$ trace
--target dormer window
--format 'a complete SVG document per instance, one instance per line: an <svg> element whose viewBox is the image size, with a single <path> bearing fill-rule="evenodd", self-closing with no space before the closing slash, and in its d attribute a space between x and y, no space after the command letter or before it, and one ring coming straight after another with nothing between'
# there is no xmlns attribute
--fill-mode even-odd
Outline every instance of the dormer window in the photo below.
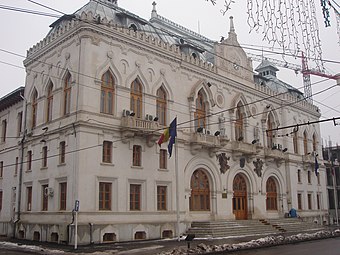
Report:
<svg viewBox="0 0 340 255"><path fill-rule="evenodd" d="M135 33L137 30L137 26L135 24L131 24L129 27L129 29L134 31Z"/></svg>

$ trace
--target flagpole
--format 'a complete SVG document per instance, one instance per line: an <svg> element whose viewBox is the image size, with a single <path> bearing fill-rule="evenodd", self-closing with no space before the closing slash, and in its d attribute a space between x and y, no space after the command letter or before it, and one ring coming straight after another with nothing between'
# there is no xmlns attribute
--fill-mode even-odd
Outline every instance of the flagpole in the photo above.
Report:
<svg viewBox="0 0 340 255"><path fill-rule="evenodd" d="M177 222L176 226L177 240L180 241L180 221L179 204L179 180L178 163L178 151L177 136L175 139L175 166L176 184L176 218Z"/></svg>

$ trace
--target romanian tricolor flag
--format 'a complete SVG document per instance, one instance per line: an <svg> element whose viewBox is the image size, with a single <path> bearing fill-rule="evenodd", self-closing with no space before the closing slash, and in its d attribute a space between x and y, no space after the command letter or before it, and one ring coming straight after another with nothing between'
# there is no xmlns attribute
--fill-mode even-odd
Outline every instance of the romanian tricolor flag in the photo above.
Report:
<svg viewBox="0 0 340 255"><path fill-rule="evenodd" d="M160 137L157 143L158 143L159 146L161 146L161 144L166 142L168 141L170 136L169 133L169 127L165 129L163 133Z"/></svg>
<svg viewBox="0 0 340 255"><path fill-rule="evenodd" d="M160 147L161 145L161 144L166 142L169 141L168 148L169 157L171 157L172 153L172 149L174 142L175 144L175 139L177 135L177 116L171 123L169 127L165 129L165 130L157 142Z"/></svg>

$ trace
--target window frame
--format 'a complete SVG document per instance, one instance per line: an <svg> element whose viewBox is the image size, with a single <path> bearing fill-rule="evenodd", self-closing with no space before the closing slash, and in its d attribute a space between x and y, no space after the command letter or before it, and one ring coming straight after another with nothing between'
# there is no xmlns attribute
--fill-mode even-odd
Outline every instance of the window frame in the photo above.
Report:
<svg viewBox="0 0 340 255"><path fill-rule="evenodd" d="M156 109L156 115L158 118L158 123L161 125L166 126L167 124L167 95L165 90L163 86L162 86L157 90Z"/></svg>
<svg viewBox="0 0 340 255"><path fill-rule="evenodd" d="M61 141L59 144L59 164L65 164L66 160L65 162L66 156L66 143L65 141Z"/></svg>
<svg viewBox="0 0 340 255"><path fill-rule="evenodd" d="M164 185L157 185L157 211L167 211L168 209L168 201L167 194L168 186Z"/></svg>
<svg viewBox="0 0 340 255"><path fill-rule="evenodd" d="M142 146L140 145L133 145L133 152L132 165L135 167L141 167L142 165Z"/></svg>
<svg viewBox="0 0 340 255"><path fill-rule="evenodd" d="M141 199L142 185L140 184L130 184L129 200L130 206L129 205L130 211L141 211Z"/></svg>
<svg viewBox="0 0 340 255"><path fill-rule="evenodd" d="M42 187L42 207L41 207L42 209L40 210L44 211L48 211L48 195L46 194L45 193L46 188L50 187L49 186L48 184L44 184L40 187Z"/></svg>
<svg viewBox="0 0 340 255"><path fill-rule="evenodd" d="M101 211L108 211L112 210L112 182L99 182L98 188L98 209ZM106 188L108 187L109 189L107 190Z"/></svg>
<svg viewBox="0 0 340 255"><path fill-rule="evenodd" d="M106 163L111 164L112 162L112 151L113 145L112 141L109 141L105 140L104 142L103 140L102 157L102 163Z"/></svg>
<svg viewBox="0 0 340 255"><path fill-rule="evenodd" d="M26 211L32 211L32 186L27 186L29 187L26 187L27 196L26 207Z"/></svg>
<svg viewBox="0 0 340 255"><path fill-rule="evenodd" d="M27 151L27 171L31 171L32 169L32 158L33 154L32 150L28 150L30 151Z"/></svg>
<svg viewBox="0 0 340 255"><path fill-rule="evenodd" d="M130 94L130 109L135 113L135 117L138 118L142 118L143 108L143 87L141 82L137 78L131 83Z"/></svg>
<svg viewBox="0 0 340 255"><path fill-rule="evenodd" d="M1 137L1 141L2 143L6 142L7 128L7 120L5 119L3 120L2 121L2 126Z"/></svg>
<svg viewBox="0 0 340 255"><path fill-rule="evenodd" d="M101 85L100 112L103 113L112 115L114 114L115 94L115 81L114 77L110 71L108 70L102 75L101 80ZM111 94L111 98L110 100L110 96Z"/></svg>
<svg viewBox="0 0 340 255"><path fill-rule="evenodd" d="M67 204L67 182L60 182L59 185L59 210L62 211L66 210Z"/></svg>
<svg viewBox="0 0 340 255"><path fill-rule="evenodd" d="M159 168L163 170L166 169L167 169L167 150L165 149L160 149L159 154Z"/></svg>
<svg viewBox="0 0 340 255"><path fill-rule="evenodd" d="M69 115L70 114L71 104L71 85L72 81L71 80L72 77L70 73L68 71L64 79L63 94L63 116Z"/></svg>
<svg viewBox="0 0 340 255"><path fill-rule="evenodd" d="M47 168L47 163L48 159L47 161L48 155L48 148L47 146L43 146L42 149L42 168Z"/></svg>

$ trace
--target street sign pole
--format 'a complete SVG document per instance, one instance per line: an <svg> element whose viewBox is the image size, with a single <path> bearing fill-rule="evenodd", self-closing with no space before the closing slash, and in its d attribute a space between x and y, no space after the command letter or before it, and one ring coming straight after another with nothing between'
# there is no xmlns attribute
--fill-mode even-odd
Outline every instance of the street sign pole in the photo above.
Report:
<svg viewBox="0 0 340 255"><path fill-rule="evenodd" d="M77 234L78 230L78 218L79 204L79 200L76 200L75 203L75 209L74 207L75 213L75 238L74 236L75 241L74 245L74 249L77 249L77 242L78 232Z"/></svg>

